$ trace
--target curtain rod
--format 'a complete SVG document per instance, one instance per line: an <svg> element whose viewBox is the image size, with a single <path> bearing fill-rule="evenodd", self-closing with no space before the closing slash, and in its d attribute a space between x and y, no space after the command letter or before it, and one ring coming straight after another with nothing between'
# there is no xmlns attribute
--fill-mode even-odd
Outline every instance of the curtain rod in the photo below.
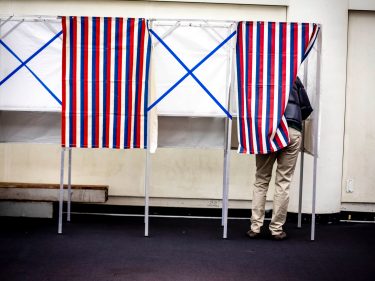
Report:
<svg viewBox="0 0 375 281"><path fill-rule="evenodd" d="M20 19L27 20L42 20L40 21L49 20L57 20L62 18L62 16L40 15L18 15L12 14L10 15L0 14L0 20L22 20ZM237 21L230 20L226 20L204 19L184 19L178 18L174 19L170 18L148 18L148 20L153 21L183 21L196 22L201 21L205 22L226 23L230 24L232 23L236 23ZM77 16L75 17L79 17L81 16ZM114 16L112 17L116 17L118 16Z"/></svg>
<svg viewBox="0 0 375 281"><path fill-rule="evenodd" d="M213 20L207 19L180 19L162 18L151 18L148 20L153 21L181 21L198 22L208 22L221 23L225 23L232 24L237 22L238 21L228 20L219 20L211 19Z"/></svg>
<svg viewBox="0 0 375 281"><path fill-rule="evenodd" d="M19 20L28 21L32 21L36 22L39 21L44 22L42 21L51 22L58 22L62 17L62 16L40 15L13 15L1 15L0 13L0 20L3 21L21 21ZM160 18L148 18L147 20L152 21L150 22L161 21L167 21L174 22L178 21L187 22L198 22L211 23L215 23L219 24L219 23L232 25L242 21L244 20L217 20L211 19L213 20L203 19L182 19ZM318 23L314 23L320 28L322 27L322 24ZM261 20L264 22L271 22L273 21L269 21ZM259 20L251 20L254 21L261 21ZM300 23L302 22L298 22L296 23ZM280 21L283 22L285 21ZM290 21L293 22L295 21Z"/></svg>
<svg viewBox="0 0 375 281"><path fill-rule="evenodd" d="M44 22L57 22L59 21L59 17L55 16L37 15L0 15L0 20L8 22L9 21L16 21L35 22L39 22L37 21Z"/></svg>

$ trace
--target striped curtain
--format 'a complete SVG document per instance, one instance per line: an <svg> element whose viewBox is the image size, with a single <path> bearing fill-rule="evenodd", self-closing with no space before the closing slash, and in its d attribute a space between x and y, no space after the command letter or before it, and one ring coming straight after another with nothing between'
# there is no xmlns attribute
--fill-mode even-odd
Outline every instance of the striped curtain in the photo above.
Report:
<svg viewBox="0 0 375 281"><path fill-rule="evenodd" d="M63 34L62 83L62 147L98 148L147 148L147 111L149 91L148 87L151 44L146 19L135 19L87 17L62 17Z"/></svg>
<svg viewBox="0 0 375 281"><path fill-rule="evenodd" d="M301 23L251 22L239 22L237 31L236 64L238 95L238 125L239 153L254 154L265 154L279 150L287 146L289 141L288 127L284 114L289 96L289 91L296 78L299 66L307 56L313 45L317 36L319 28L316 24Z"/></svg>

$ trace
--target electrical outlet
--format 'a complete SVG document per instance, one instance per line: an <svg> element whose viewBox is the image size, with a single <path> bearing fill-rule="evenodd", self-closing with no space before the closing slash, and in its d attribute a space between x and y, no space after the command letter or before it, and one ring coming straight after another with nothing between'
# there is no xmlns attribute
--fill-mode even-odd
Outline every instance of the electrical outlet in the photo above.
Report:
<svg viewBox="0 0 375 281"><path fill-rule="evenodd" d="M352 179L347 179L346 188L346 192L349 193L353 193L354 191L354 180Z"/></svg>

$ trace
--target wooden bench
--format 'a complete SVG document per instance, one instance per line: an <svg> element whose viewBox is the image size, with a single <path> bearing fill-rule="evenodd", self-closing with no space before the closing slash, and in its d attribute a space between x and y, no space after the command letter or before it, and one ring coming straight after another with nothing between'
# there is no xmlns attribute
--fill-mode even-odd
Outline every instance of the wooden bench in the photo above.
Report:
<svg viewBox="0 0 375 281"><path fill-rule="evenodd" d="M58 201L59 201L59 194L60 184L21 183L9 182L0 182L0 215L9 216L43 217L52 217L52 203ZM71 202L90 203L105 203L108 199L108 185L72 185L71 187L72 193ZM67 201L68 192L67 191L68 186L64 184L64 201Z"/></svg>
<svg viewBox="0 0 375 281"><path fill-rule="evenodd" d="M59 201L59 191L60 185L56 184L23 183L6 182L0 182L0 200L34 201L45 201L50 202ZM108 199L108 186L104 185L72 185L72 202L99 203L105 203ZM64 185L64 200L67 201L67 185Z"/></svg>

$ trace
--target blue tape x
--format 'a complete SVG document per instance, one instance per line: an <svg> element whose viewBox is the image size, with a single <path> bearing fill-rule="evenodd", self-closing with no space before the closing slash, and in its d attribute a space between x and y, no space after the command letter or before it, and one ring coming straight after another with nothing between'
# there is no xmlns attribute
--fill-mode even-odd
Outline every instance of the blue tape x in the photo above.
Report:
<svg viewBox="0 0 375 281"><path fill-rule="evenodd" d="M0 44L18 60L21 64L3 79L0 82L0 86L3 84L16 73L23 67L26 67L29 71L36 79L61 106L62 102L60 100L47 86L27 65L28 61L29 62L42 51L55 40L62 34L62 31L58 33L39 49L27 59L23 62L11 49L11 48L0 39Z"/></svg>
<svg viewBox="0 0 375 281"><path fill-rule="evenodd" d="M221 109L230 119L233 119L231 115L220 103L210 92L203 84L193 73L196 69L200 66L217 51L231 39L236 33L236 30L231 34L221 43L205 57L199 62L191 69L189 69L173 51L151 28L150 30L151 34L157 38L160 42L171 54L184 68L188 72L182 77L171 87L151 105L146 109L149 111L170 93L174 89L184 80L190 75L202 88L210 97Z"/></svg>

